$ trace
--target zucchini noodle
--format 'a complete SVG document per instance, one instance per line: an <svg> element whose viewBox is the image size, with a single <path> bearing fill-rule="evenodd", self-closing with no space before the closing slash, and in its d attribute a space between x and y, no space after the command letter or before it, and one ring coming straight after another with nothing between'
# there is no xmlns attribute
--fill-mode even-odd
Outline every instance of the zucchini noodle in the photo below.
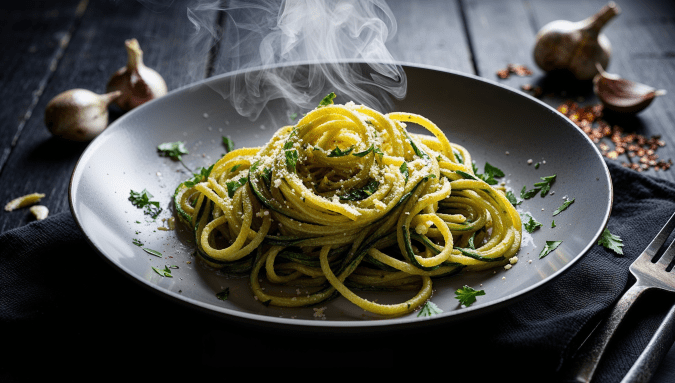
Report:
<svg viewBox="0 0 675 383"><path fill-rule="evenodd" d="M251 289L258 300L267 305L294 307L315 305L339 295L367 311L385 316L400 316L414 311L432 296L432 279L456 274L462 271L477 271L506 264L519 250L522 236L520 216L505 196L503 188L493 187L475 175L470 154L465 148L450 141L434 123L419 115L398 112L386 114L352 103L337 106L331 103L312 110L294 125L281 127L263 147L232 150L199 175L178 185L174 197L177 217L194 232L198 256L207 264L228 273L249 273ZM357 292L367 290L410 290L413 297L397 304L382 304L362 298ZM308 287L311 292L306 295L270 293L260 284L263 277L272 284ZM429 130L430 135L409 133L405 127L409 122Z"/></svg>

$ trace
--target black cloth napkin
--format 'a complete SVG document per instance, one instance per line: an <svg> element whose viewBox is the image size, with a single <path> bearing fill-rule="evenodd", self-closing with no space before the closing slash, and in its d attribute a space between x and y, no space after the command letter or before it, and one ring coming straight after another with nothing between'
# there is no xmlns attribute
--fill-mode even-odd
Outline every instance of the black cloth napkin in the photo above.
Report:
<svg viewBox="0 0 675 383"><path fill-rule="evenodd" d="M470 376L475 382L487 377L542 382L554 381L565 357L571 354L608 309L633 282L627 267L642 251L675 210L675 184L648 177L608 161L615 192L609 230L623 239L625 255L619 256L602 246L594 245L588 254L561 276L524 299L490 314L451 324L368 334L332 334L292 333L233 322L169 300L143 287L114 268L91 247L68 212L0 234L0 328L2 333L0 381L32 381L41 376L67 376L73 380L90 376L86 372L93 368L103 375L129 372L139 367L162 378L180 371L211 372L223 380L237 367L312 368L401 368L421 373L438 371L449 377ZM596 374L596 382L619 382L645 346L675 300L670 294L655 292L644 297L630 313Z"/></svg>

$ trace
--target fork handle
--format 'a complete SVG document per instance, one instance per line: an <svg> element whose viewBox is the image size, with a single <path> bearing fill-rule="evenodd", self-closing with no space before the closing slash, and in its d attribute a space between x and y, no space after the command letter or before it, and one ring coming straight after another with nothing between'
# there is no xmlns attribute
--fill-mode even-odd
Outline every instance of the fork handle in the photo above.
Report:
<svg viewBox="0 0 675 383"><path fill-rule="evenodd" d="M633 304L649 287L636 283L623 295L613 308L610 314L591 334L581 346L572 362L570 373L571 372L572 381L586 383L590 382L595 372L600 360L617 328L624 317Z"/></svg>
<svg viewBox="0 0 675 383"><path fill-rule="evenodd" d="M624 378L620 383L645 383L649 381L659 365L675 341L675 305L673 305L645 349Z"/></svg>

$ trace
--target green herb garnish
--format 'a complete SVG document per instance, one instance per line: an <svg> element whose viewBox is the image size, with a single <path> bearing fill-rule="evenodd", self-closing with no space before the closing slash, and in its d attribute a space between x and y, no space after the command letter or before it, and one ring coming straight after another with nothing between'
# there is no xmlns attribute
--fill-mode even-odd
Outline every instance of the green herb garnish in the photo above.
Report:
<svg viewBox="0 0 675 383"><path fill-rule="evenodd" d="M132 242L135 245L141 247L143 246L143 244L140 240L136 239L133 239Z"/></svg>
<svg viewBox="0 0 675 383"><path fill-rule="evenodd" d="M222 291L218 293L216 293L216 297L220 300L226 301L229 297L229 288L230 287L226 288Z"/></svg>
<svg viewBox="0 0 675 383"><path fill-rule="evenodd" d="M486 162L484 168L484 173L478 173L478 170L474 162L472 165L475 175L480 179L484 181L490 185L494 185L499 182L494 178L500 178L505 176L502 170L493 166Z"/></svg>
<svg viewBox="0 0 675 383"><path fill-rule="evenodd" d="M159 215L162 210L160 206L159 202L150 200L153 196L145 188L141 193L131 190L129 199L135 207L144 209L144 214L150 215L154 219Z"/></svg>
<svg viewBox="0 0 675 383"><path fill-rule="evenodd" d="M188 180L184 182L184 186L188 187L188 188L192 187L201 182L207 180L212 170L214 165L212 164L211 166L207 168L201 167L198 171L197 173L193 173L193 177Z"/></svg>
<svg viewBox="0 0 675 383"><path fill-rule="evenodd" d="M298 158L298 154L297 150L286 150L285 152L286 164L289 171L295 173L296 171L296 166Z"/></svg>
<svg viewBox="0 0 675 383"><path fill-rule="evenodd" d="M367 198L371 195L377 190L379 186L379 182L375 180L372 180L362 188L358 189L352 189L348 192L342 196L340 196L341 201L342 200L357 201L362 200Z"/></svg>
<svg viewBox="0 0 675 383"><path fill-rule="evenodd" d="M158 145L157 149L160 155L168 157L182 162L182 155L189 153L185 147L184 143L179 141L180 142L175 142L171 143L169 142Z"/></svg>
<svg viewBox="0 0 675 383"><path fill-rule="evenodd" d="M336 96L334 92L331 92L320 101L318 108L325 106L332 105L335 103L333 101Z"/></svg>
<svg viewBox="0 0 675 383"><path fill-rule="evenodd" d="M161 258L163 254L158 251L151 249L142 247L144 248L141 249L150 254Z"/></svg>
<svg viewBox="0 0 675 383"><path fill-rule="evenodd" d="M151 268L158 274L164 277L173 277L171 273L171 271L166 265L164 269L161 269L154 267Z"/></svg>
<svg viewBox="0 0 675 383"><path fill-rule="evenodd" d="M517 199L513 192L509 190L509 191L506 192L506 197L509 202L515 207L521 204L522 202Z"/></svg>
<svg viewBox="0 0 675 383"><path fill-rule="evenodd" d="M456 297L455 298L459 300L461 304L465 306L469 306L475 302L477 296L485 295L484 290L476 290L470 287L465 285L465 286L459 289L455 292Z"/></svg>
<svg viewBox="0 0 675 383"><path fill-rule="evenodd" d="M337 146L329 153L327 157L340 157L349 155L354 149L353 145L343 151Z"/></svg>
<svg viewBox="0 0 675 383"><path fill-rule="evenodd" d="M550 190L552 183L555 181L556 175L545 177L539 177L542 181L534 184L534 188L528 191L525 185L521 191L521 198L525 199L529 199L533 197L538 193L541 192L541 197L544 197Z"/></svg>
<svg viewBox="0 0 675 383"><path fill-rule="evenodd" d="M546 241L545 247L542 250L539 255L539 259L543 258L558 247L562 242L563 241Z"/></svg>
<svg viewBox="0 0 675 383"><path fill-rule="evenodd" d="M403 162L399 169L402 174L403 174L405 178L405 182L407 183L409 176L409 170L406 162Z"/></svg>
<svg viewBox="0 0 675 383"><path fill-rule="evenodd" d="M361 157L363 157L374 150L374 146L371 143L371 146L367 149L364 151L356 153L353 153L352 156Z"/></svg>
<svg viewBox="0 0 675 383"><path fill-rule="evenodd" d="M424 317L431 316L439 314L443 312L440 308L432 302L431 301L427 301L422 307L417 316L418 317Z"/></svg>
<svg viewBox="0 0 675 383"><path fill-rule="evenodd" d="M534 231L543 226L543 224L535 220L531 215L527 214L526 213L524 217L529 218L523 225L527 232L530 233L534 232Z"/></svg>
<svg viewBox="0 0 675 383"><path fill-rule="evenodd" d="M570 200L567 200L557 209L553 212L553 216L555 216L562 212L563 211L574 202L574 198Z"/></svg>
<svg viewBox="0 0 675 383"><path fill-rule="evenodd" d="M227 153L228 153L234 150L234 144L233 140L228 137L224 136L222 136L222 141L225 147Z"/></svg>
<svg viewBox="0 0 675 383"><path fill-rule="evenodd" d="M419 149L413 141L411 137L406 133L405 133L407 141L408 141L412 148L414 152L417 156L421 158L427 159L429 158L427 154Z"/></svg>
<svg viewBox="0 0 675 383"><path fill-rule="evenodd" d="M603 246L606 248L611 250L620 255L623 255L623 244L622 239L618 236L613 234L606 228L605 228L599 239L598 244Z"/></svg>
<svg viewBox="0 0 675 383"><path fill-rule="evenodd" d="M231 199L233 197L236 191L239 187L243 186L248 182L248 178L247 177L243 177L236 181L231 181L226 183L226 186L228 191L228 195Z"/></svg>

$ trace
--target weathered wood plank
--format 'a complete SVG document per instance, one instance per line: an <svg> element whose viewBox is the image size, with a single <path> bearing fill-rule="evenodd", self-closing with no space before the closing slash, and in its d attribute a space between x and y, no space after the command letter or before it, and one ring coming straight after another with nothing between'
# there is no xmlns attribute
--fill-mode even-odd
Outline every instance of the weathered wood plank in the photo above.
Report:
<svg viewBox="0 0 675 383"><path fill-rule="evenodd" d="M99 93L104 93L109 76L116 70L127 63L124 39L137 38L143 51L145 64L158 71L165 79L170 91L196 79L194 75L204 77L206 57L191 56L190 35L193 26L187 17L186 1L175 1L170 8L160 10L147 8L138 2L93 2L89 3L78 27L73 33L68 47L36 104L34 111L26 122L21 138L13 149L0 178L0 184L13 186L0 190L0 201L6 202L18 196L35 192L46 193L42 203L53 212L68 211L68 183L73 169L86 144L68 142L52 137L43 123L45 105L50 99L59 93L72 88L84 88ZM0 232L23 225L33 219L27 208L0 214ZM111 121L122 113L112 108Z"/></svg>
<svg viewBox="0 0 675 383"><path fill-rule="evenodd" d="M430 1L416 2L401 0L387 1L396 18L398 27L397 34L386 44L394 58L400 61L434 66L466 73L475 74L473 66L470 48L464 28L461 10L457 1Z"/></svg>
<svg viewBox="0 0 675 383"><path fill-rule="evenodd" d="M541 99L550 105L556 107L566 100L576 101L583 105L591 105L598 102L593 92L591 82L572 81L568 78L548 75L535 66L532 56L536 33L546 23L556 20L579 21L595 13L608 2L603 0L582 1L576 0L561 2L534 0L518 2L464 0L467 22L475 53L476 65L481 75L516 89L527 83L542 87L544 94ZM629 79L667 90L671 95L675 88L675 6L672 2L650 1L618 3L623 12L610 22L603 31L612 43L613 51L608 71ZM670 95L656 99L648 109L635 116L617 115L607 111L603 118L612 125L621 126L625 132L637 133L649 137L656 135L662 137L666 144L656 152L662 160L675 159L675 115L672 111L675 103ZM494 73L509 63L525 64L535 73L529 77L512 76L504 80L498 79ZM647 173L664 179L675 180L675 170L657 171L650 169ZM616 160L622 162L636 161L624 155Z"/></svg>
<svg viewBox="0 0 675 383"><path fill-rule="evenodd" d="M67 46L70 35L81 14L82 6L79 0L62 0L64 1L33 2L28 7L20 3L12 3L3 7L0 17L0 44L3 48L3 53L0 57L0 65L3 69L0 73L0 96L4 101L0 113L0 173L14 146L20 137L26 122L31 115L52 74L51 67L57 63Z"/></svg>

